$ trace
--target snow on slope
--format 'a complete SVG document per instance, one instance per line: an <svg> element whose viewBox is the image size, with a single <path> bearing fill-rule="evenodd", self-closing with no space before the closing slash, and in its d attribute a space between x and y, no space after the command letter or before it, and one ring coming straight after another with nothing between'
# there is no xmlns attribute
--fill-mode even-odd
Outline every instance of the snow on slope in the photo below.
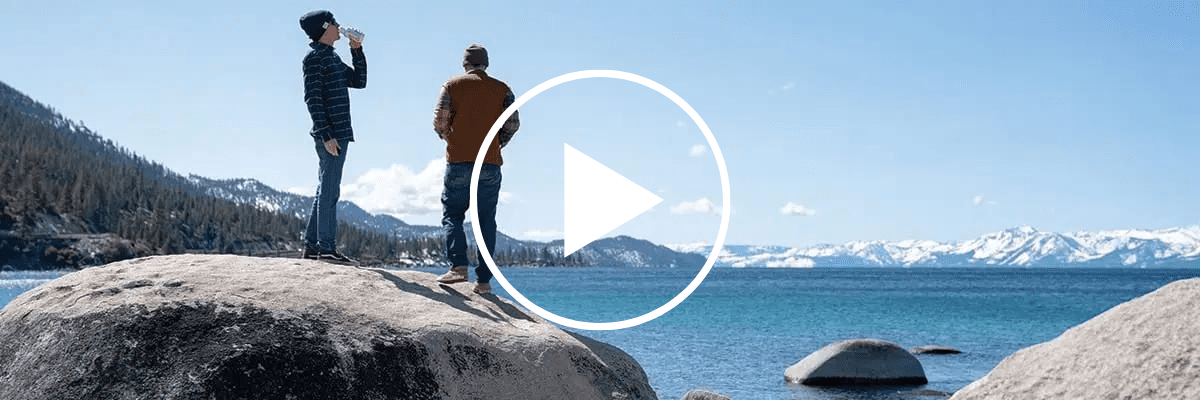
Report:
<svg viewBox="0 0 1200 400"><path fill-rule="evenodd" d="M1063 266L1115 267L1200 266L1200 227L1172 228L1157 230L1112 230L1064 234L1041 231L1026 225L959 242L945 243L926 240L880 241L858 241L837 245L819 245L810 247L750 246L726 246L719 255L719 265L738 267L886 266L908 267L913 266L945 267L968 266L1058 267ZM712 245L693 243L667 246L677 251L707 255Z"/></svg>

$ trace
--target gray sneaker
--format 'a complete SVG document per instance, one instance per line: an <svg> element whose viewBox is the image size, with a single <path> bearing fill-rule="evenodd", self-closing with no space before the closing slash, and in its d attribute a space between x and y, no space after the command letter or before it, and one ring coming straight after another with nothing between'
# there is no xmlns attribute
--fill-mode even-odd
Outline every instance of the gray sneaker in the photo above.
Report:
<svg viewBox="0 0 1200 400"><path fill-rule="evenodd" d="M474 288L472 292L483 295L484 294L491 294L491 287L490 283L486 282L478 282Z"/></svg>
<svg viewBox="0 0 1200 400"><path fill-rule="evenodd" d="M463 266L461 267L454 267L444 274L438 277L437 280L440 283L448 284L464 282L468 280L468 271L467 267Z"/></svg>

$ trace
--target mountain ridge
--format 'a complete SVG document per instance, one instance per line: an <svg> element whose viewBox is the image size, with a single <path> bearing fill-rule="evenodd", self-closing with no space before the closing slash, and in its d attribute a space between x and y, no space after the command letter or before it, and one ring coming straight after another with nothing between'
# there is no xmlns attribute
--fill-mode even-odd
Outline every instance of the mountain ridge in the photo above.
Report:
<svg viewBox="0 0 1200 400"><path fill-rule="evenodd" d="M577 262L589 265L626 265L638 267L653 266L698 266L704 263L704 258L676 251L649 241L622 235L597 240L578 251ZM252 178L211 179L191 174L188 179L210 195L242 204L246 204L306 219L312 203L312 197L279 190ZM400 238L440 238L442 234L441 226L413 225L387 214L372 214L352 202L343 200L338 204L338 220L359 228ZM546 260L563 259L563 240L547 242L520 240L497 231L496 258L512 257L532 262L536 260ZM469 243L474 243L471 223L467 223L465 227ZM544 255L538 253L542 248L546 248Z"/></svg>
<svg viewBox="0 0 1200 400"><path fill-rule="evenodd" d="M840 244L822 244L805 247L728 245L723 247L718 259L718 265L734 267L810 268L815 267L1105 267L1109 268L1200 267L1200 226L1163 228L1157 230L1123 229L1058 233L1039 230L1030 226L1020 226L955 242L939 242L930 240L866 241L853 241ZM676 251L697 254L709 254L712 245L700 243L666 245Z"/></svg>

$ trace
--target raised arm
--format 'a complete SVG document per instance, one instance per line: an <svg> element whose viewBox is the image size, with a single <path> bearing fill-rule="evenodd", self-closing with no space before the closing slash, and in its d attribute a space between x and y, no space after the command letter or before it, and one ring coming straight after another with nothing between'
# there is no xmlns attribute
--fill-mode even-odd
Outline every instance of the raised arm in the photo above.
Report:
<svg viewBox="0 0 1200 400"><path fill-rule="evenodd" d="M347 70L347 78L348 86L352 88L361 89L366 88L367 78L367 65L364 52L360 44L358 47L351 47L351 51L353 68Z"/></svg>

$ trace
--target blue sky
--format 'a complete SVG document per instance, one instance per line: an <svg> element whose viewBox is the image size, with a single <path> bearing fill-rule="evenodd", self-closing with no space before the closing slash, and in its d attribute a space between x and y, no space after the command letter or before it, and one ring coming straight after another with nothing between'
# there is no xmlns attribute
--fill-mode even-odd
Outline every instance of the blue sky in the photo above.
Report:
<svg viewBox="0 0 1200 400"><path fill-rule="evenodd" d="M462 48L475 41L491 50L491 74L508 82L518 95L555 76L580 70L613 69L645 76L673 90L699 112L720 143L730 175L733 205L727 243L801 246L855 240L959 240L1023 224L1053 231L1166 227L1200 225L1200 166L1195 161L1200 139L1200 2L984 1L860 2L605 2L601 3L359 2L239 2L145 3L6 2L4 9L11 36L0 79L132 150L174 170L216 178L250 177L278 188L310 192L315 185L316 159L303 100L300 61L308 47L296 19L310 9L331 9L341 24L362 28L369 65L368 89L351 93L356 142L350 148L342 195L373 211L393 213L412 223L437 224L442 144L431 131L431 111L440 83L460 70ZM681 109L649 89L620 80L576 81L547 91L522 108L522 129L507 150L500 229L518 237L544 239L562 235L562 143L568 143L662 197L665 202L616 231L665 243L711 241L719 223L720 180L702 134ZM344 40L336 45L348 63L349 54Z"/></svg>

